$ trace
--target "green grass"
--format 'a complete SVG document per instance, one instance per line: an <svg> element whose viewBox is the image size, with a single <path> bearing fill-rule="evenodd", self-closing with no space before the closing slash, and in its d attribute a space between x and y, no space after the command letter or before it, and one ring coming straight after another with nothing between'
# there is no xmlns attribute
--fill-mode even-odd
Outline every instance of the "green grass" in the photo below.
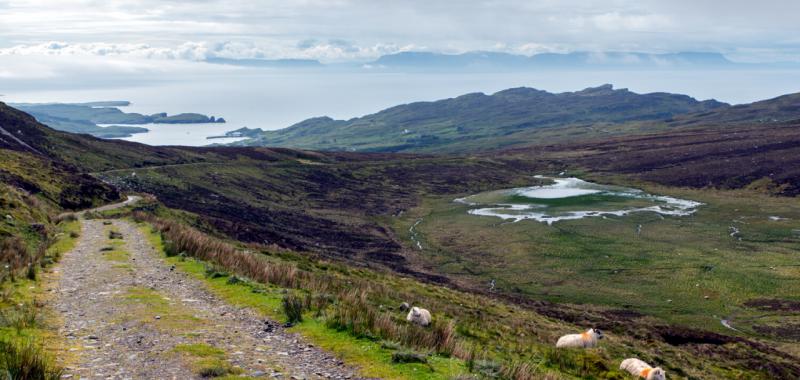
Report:
<svg viewBox="0 0 800 380"><path fill-rule="evenodd" d="M54 380L60 379L63 371L61 368L53 364L53 359L49 355L45 354L41 346L32 340L18 339L16 340L0 340L0 371L9 379L31 379Z"/></svg>
<svg viewBox="0 0 800 380"><path fill-rule="evenodd" d="M188 344L180 344L174 347L172 351L178 354L187 361L194 372L203 377L223 378L229 376L236 376L236 378L243 378L239 376L243 371L239 367L234 367L226 361L225 351L216 347L203 343L190 343Z"/></svg>
<svg viewBox="0 0 800 380"><path fill-rule="evenodd" d="M5 363L26 368L36 376L43 375L48 379L59 379L61 371L60 365L72 359L65 348L66 343L57 332L58 318L54 311L44 306L53 295L48 289L54 279L50 273L46 273L34 280L19 278L14 282L0 283L0 341L4 345L0 360L0 371L5 371ZM56 226L57 230L54 242L46 249L46 255L54 262L77 244L77 237L71 233L80 233L80 221L63 221ZM10 369L12 377L15 373Z"/></svg>
<svg viewBox="0 0 800 380"><path fill-rule="evenodd" d="M129 311L123 318L126 320L135 320L145 323L151 324L162 331L175 334L188 333L208 322L195 316L178 302L169 299L159 292L148 288L140 287L134 287L128 289L126 293L122 295L122 302L131 306Z"/></svg>
<svg viewBox="0 0 800 380"><path fill-rule="evenodd" d="M79 220L66 220L58 224L60 234L57 240L47 248L47 254L50 256L59 257L65 253L73 249L77 243L81 230L81 224Z"/></svg>
<svg viewBox="0 0 800 380"><path fill-rule="evenodd" d="M119 249L113 249L115 250L102 252L102 257L107 260L118 263L127 263L130 258L130 254L126 251Z"/></svg>
<svg viewBox="0 0 800 380"><path fill-rule="evenodd" d="M380 343L364 339L357 339L346 333L327 328L324 322L308 313L302 322L289 329L303 335L316 345L335 354L347 363L358 366L363 376L391 379L449 379L466 371L462 360L434 356L430 360L430 366L418 364L391 364L391 350L382 348ZM283 290L279 288L246 282L229 284L227 277L209 278L205 276L206 266L201 262L191 259L183 260L179 257L168 257L167 262L203 281L212 292L233 305L251 308L272 319L285 322L286 318L282 311ZM151 244L163 251L163 246L160 235L143 225L142 229Z"/></svg>
<svg viewBox="0 0 800 380"><path fill-rule="evenodd" d="M705 202L697 214L685 217L659 217L653 214L635 214L625 217L596 218L559 222L551 226L533 221L504 224L497 218L468 215L466 206L452 203L450 199L431 199L402 218L390 221L409 247L414 246L407 229L420 218L424 220L415 228L426 249L419 256L425 265L483 288L494 278L500 291L548 301L600 305L631 309L658 317L666 321L728 333L718 319L730 317L738 328L754 333L746 321L758 313L741 305L748 300L761 297L800 300L800 269L795 260L800 249L800 235L793 231L800 230L800 205L791 199L772 197L744 191L683 190L653 187L650 191ZM742 241L729 236L731 224L742 230ZM783 216L788 220L771 221L768 216ZM634 231L640 223L644 227L638 237Z"/></svg>
<svg viewBox="0 0 800 380"><path fill-rule="evenodd" d="M180 344L174 347L173 351L181 353L185 353L193 356L200 357L224 357L225 351L207 344L201 343L194 343L190 344Z"/></svg>
<svg viewBox="0 0 800 380"><path fill-rule="evenodd" d="M600 348L592 350L555 350L552 345L561 334L576 332L589 326L583 321L577 325L544 316L535 311L495 299L422 283L414 279L321 261L311 260L305 256L286 252L279 254L264 249L265 258L272 261L292 263L312 274L335 282L370 285L368 307L383 308L390 317L402 320L405 314L391 309L403 301L425 306L434 312L434 320L455 319L457 337L463 357L464 350L471 351L478 358L486 358L501 365L527 367L538 376L549 374L563 378L619 379L621 375L618 369L620 359L634 356L659 363L672 374L684 376L726 378L742 377L765 378L763 374L745 364L733 352L753 351L742 344L729 344L719 348L726 353L711 361L682 346L672 346L661 340L639 338L651 333L657 320L645 318L610 330ZM392 378L429 378L440 375L444 378L468 370L464 361L442 357L432 357L434 372L423 372L420 364L391 364L392 345L383 345L379 339L357 339L347 331L338 331L330 328L326 318L332 315L329 308L321 317L307 312L304 321L291 329L304 335L317 345L362 368L362 375ZM245 280L231 285L226 276L206 277L207 264L189 258L171 257L166 259L171 264L205 282L210 290L232 304L250 307L275 320L286 322L281 305L285 290ZM594 318L606 310L602 306L590 305L577 307L554 305L551 311L560 313L570 311L578 318L586 312ZM154 246L163 248L160 235L143 224L142 228ZM426 221L419 225L428 234L431 226L424 215L413 215L409 219L424 216ZM474 271L492 269L492 263L482 262ZM479 218L465 219L478 225L486 221ZM481 236L461 236L466 240L485 238ZM576 253L574 258L564 255L577 263L582 263ZM536 279L544 276L528 274L528 278ZM430 236L423 233L424 245ZM763 360L783 360L761 356ZM632 292L634 301L640 296ZM292 291L306 292L302 289Z"/></svg>
<svg viewBox="0 0 800 380"><path fill-rule="evenodd" d="M106 241L106 245L100 253L104 259L115 263L122 268L126 268L126 264L129 263L130 257L130 253L124 249L125 243L123 239L114 239L108 238ZM104 230L104 235L109 236L109 233L114 232L119 233L113 226L107 226Z"/></svg>

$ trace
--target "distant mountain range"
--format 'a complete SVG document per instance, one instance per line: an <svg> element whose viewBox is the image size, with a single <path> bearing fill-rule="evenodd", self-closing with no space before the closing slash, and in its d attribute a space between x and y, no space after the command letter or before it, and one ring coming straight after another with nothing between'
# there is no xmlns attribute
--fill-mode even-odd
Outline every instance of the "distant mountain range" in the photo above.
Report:
<svg viewBox="0 0 800 380"><path fill-rule="evenodd" d="M454 55L424 52L403 52L384 56L369 64L370 67L387 68L469 69L473 70L494 69L500 68L513 70L534 69L570 69L593 68L643 68L728 67L737 65L721 54L704 52L687 52L663 54L654 54L631 52L608 52L594 53L590 52L556 53L547 53L527 56L493 52L471 52Z"/></svg>
<svg viewBox="0 0 800 380"><path fill-rule="evenodd" d="M474 93L432 102L419 102L397 106L369 115L349 120L336 120L326 117L308 119L282 130L264 132L255 138L236 143L240 145L277 146L324 150L403 152L471 151L493 149L530 142L533 138L530 134L537 131L568 127L583 127L588 130L603 125L666 120L682 114L708 112L729 107L730 105L713 100L700 101L685 95L662 93L639 94L607 84L574 92L554 93L528 88L513 88L490 95Z"/></svg>
<svg viewBox="0 0 800 380"><path fill-rule="evenodd" d="M260 67L283 68L312 68L323 67L323 64L317 60L305 59L259 59L255 58L251 59L238 59L213 57L205 60L205 62L213 64L220 64L247 67Z"/></svg>
<svg viewBox="0 0 800 380"><path fill-rule="evenodd" d="M669 69L714 69L733 68L742 69L765 68L800 68L799 63L768 63L758 64L734 62L722 54L714 52L683 52L658 54L637 52L591 52L543 53L529 56L509 53L482 51L475 51L458 54L449 54L433 52L407 51L382 56L372 61L352 63L337 63L325 64L313 59L241 59L212 57L205 60L206 63L258 68L297 69L411 71L442 71L446 70L471 71L490 71L494 70L517 71L558 69L563 70L598 69L646 69L650 70Z"/></svg>

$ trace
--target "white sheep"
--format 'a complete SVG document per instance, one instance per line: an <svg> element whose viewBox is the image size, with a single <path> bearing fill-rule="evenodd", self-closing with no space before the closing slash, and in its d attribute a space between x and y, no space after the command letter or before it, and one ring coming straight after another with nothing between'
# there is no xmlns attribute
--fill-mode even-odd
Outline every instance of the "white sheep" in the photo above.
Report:
<svg viewBox="0 0 800 380"><path fill-rule="evenodd" d="M633 375L649 380L666 380L665 371L659 367L654 368L642 360L635 358L629 358L621 361L620 369L628 372Z"/></svg>
<svg viewBox="0 0 800 380"><path fill-rule="evenodd" d="M591 328L588 330L580 334L571 334L565 335L559 338L556 344L556 348L590 348L598 346L598 341L603 338L603 333L598 329Z"/></svg>
<svg viewBox="0 0 800 380"><path fill-rule="evenodd" d="M416 307L412 307L407 316L407 321L423 326L428 326L431 322L431 316L430 312L426 309L421 308L414 306Z"/></svg>

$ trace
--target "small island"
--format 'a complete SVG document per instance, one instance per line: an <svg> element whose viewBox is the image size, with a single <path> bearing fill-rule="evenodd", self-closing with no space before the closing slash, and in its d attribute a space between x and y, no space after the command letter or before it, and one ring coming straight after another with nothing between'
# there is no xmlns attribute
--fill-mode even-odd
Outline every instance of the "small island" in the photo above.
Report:
<svg viewBox="0 0 800 380"><path fill-rule="evenodd" d="M137 113L127 113L117 108L131 105L130 101L95 101L82 103L27 103L13 104L13 106L34 116L38 121L55 129L75 133L83 133L102 138L118 138L129 137L135 133L145 133L150 131L146 128L129 125L160 124L185 124L226 123L225 119L221 117L209 116L198 113L181 113L173 115L169 115L165 112L148 115ZM112 124L109 126L99 126L105 124Z"/></svg>
<svg viewBox="0 0 800 380"><path fill-rule="evenodd" d="M205 138L208 139L236 138L245 137L250 138L255 137L259 135L264 132L261 128L251 128L244 127L239 129L227 132L223 135L217 136L209 136Z"/></svg>
<svg viewBox="0 0 800 380"><path fill-rule="evenodd" d="M224 118L217 118L214 116L208 116L197 113L183 113L169 116L165 113L160 113L158 114L150 115L151 123L172 124L188 124L211 123L224 123L226 122Z"/></svg>
<svg viewBox="0 0 800 380"><path fill-rule="evenodd" d="M141 127L125 126L118 126L114 125L112 126L102 127L98 127L99 129L95 130L86 133L90 134L96 137L109 139L110 138L123 138L132 137L133 134L144 133L149 132L149 129Z"/></svg>

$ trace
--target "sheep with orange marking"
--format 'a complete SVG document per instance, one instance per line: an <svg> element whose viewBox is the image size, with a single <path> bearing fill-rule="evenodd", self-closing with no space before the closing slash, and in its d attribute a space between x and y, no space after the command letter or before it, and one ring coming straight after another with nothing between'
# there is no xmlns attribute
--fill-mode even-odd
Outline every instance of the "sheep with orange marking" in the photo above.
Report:
<svg viewBox="0 0 800 380"><path fill-rule="evenodd" d="M559 338L556 344L556 348L592 348L597 346L600 339L603 339L603 333L598 329L589 328L590 329L580 334L573 334L565 335Z"/></svg>
<svg viewBox="0 0 800 380"><path fill-rule="evenodd" d="M666 380L665 371L659 367L654 368L642 360L635 358L630 358L622 361L619 369L626 371L635 376L649 380Z"/></svg>

